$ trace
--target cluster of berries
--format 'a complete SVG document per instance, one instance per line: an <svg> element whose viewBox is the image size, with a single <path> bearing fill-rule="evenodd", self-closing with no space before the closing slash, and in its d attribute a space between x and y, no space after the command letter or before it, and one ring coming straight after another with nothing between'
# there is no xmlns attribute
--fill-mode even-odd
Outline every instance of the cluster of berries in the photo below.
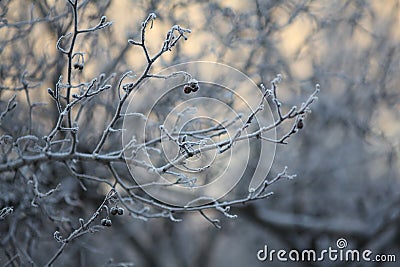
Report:
<svg viewBox="0 0 400 267"><path fill-rule="evenodd" d="M78 69L78 70L82 71L84 67L84 64L82 63L77 62L73 64L74 69Z"/></svg>
<svg viewBox="0 0 400 267"><path fill-rule="evenodd" d="M192 92L196 92L200 88L197 80L193 79L190 79L186 85L185 85L183 89L184 93L189 94Z"/></svg>
<svg viewBox="0 0 400 267"><path fill-rule="evenodd" d="M110 209L110 213L113 215L123 215L124 211L124 209L120 207L111 207ZM108 217L101 220L101 225L104 226L110 227L112 226L112 222Z"/></svg>

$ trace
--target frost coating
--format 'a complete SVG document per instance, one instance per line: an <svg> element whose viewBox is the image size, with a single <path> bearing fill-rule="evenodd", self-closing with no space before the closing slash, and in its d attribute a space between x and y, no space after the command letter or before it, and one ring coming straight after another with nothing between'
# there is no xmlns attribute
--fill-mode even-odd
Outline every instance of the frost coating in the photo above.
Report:
<svg viewBox="0 0 400 267"><path fill-rule="evenodd" d="M267 104L260 104L260 99L263 103L263 92L245 75L232 67L212 62L191 62L171 67L153 76L161 79L152 79L145 83L132 97L126 111L133 116L125 117L123 129L128 129L123 135L123 145L128 144L132 135L140 143L145 143L146 149L137 146L125 151L129 155L135 154L135 161L126 160L131 173L136 182L150 195L161 202L183 207L203 205L215 201L224 196L229 197L229 193L241 179L245 178L250 190L261 186L271 167L275 150L275 143L259 142L260 148L257 166L252 177L245 177L244 173L248 166L251 150L248 136L255 127L265 127L274 123L272 112ZM275 128L259 134L264 138L276 139ZM158 138L159 143L145 142L148 137ZM157 159L151 149L161 149L161 154ZM186 92L185 88L191 88L192 95ZM142 162L145 167L136 165L136 161ZM139 118L149 118L145 123ZM157 131L154 125L159 125ZM143 103L140 107L136 103ZM146 186L149 184L160 186Z"/></svg>

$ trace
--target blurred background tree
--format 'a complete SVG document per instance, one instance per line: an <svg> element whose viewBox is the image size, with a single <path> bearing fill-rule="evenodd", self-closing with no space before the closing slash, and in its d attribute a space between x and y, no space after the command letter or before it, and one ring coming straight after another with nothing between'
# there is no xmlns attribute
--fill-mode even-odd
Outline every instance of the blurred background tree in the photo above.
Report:
<svg viewBox="0 0 400 267"><path fill-rule="evenodd" d="M115 73L117 78L128 70L136 70L144 65L146 59L140 49L131 49L126 39L139 37L139 24L151 11L157 14L156 27L147 33L150 52L156 52L170 26L178 23L192 29L190 38L160 59L154 70L178 63L194 60L216 61L230 65L249 75L257 84L271 80L280 72L284 79L281 86L290 90L282 93L282 101L290 105L300 102L309 95L316 82L322 85L322 91L302 133L289 140L289 146L279 146L271 173L276 174L286 165L299 176L294 180L281 182L272 186L273 197L235 208L238 219L231 220L221 217L223 229L217 229L197 214L183 214L183 222L175 223L160 218L144 222L126 217L113 221L113 227L98 234L84 236L62 253L56 266L122 266L129 263L141 266L263 266L268 263L258 261L255 253L266 244L272 249L324 249L335 245L337 238L346 238L351 248L369 249L376 253L400 255L400 189L399 181L400 95L400 5L399 1L207 1L128 1L80 1L80 22L83 27L95 26L104 14L114 26L77 40L76 46L86 53L84 70L72 73L76 81L88 81L101 72L107 77ZM56 106L44 88L54 88L62 72L66 76L66 58L54 46L59 37L72 29L72 13L66 2L58 0L29 0L13 1L1 0L0 5L0 111L4 111L14 94L18 92L18 112L2 117L1 131L22 134L33 132L37 135L45 135L58 116ZM21 207L31 205L31 195L15 187L28 188L22 169L20 177L1 172L0 207L15 206L25 211L7 215L0 222L0 263L12 266L27 265L32 261L42 266L48 259L46 251L55 249L51 233L57 230L46 215L42 206L40 211ZM44 191L56 187L61 178L69 187L62 194L50 198L54 203L65 202L69 204L66 213L76 217L86 217L96 209L104 194L102 190L83 192L74 178L59 164L36 166L45 179L40 181ZM85 117L93 118L91 127L85 127L85 140L80 140L80 150L91 151L99 125L112 118L112 109L107 98L100 96ZM314 262L315 267L339 264ZM2 150L7 150L7 138L3 137ZM310 266L310 263L296 263L292 266ZM105 170L93 170L93 175L100 174ZM45 109L40 102L52 103ZM396 266L390 262L378 266ZM288 264L275 262L273 266ZM78 169L89 167L82 164Z"/></svg>

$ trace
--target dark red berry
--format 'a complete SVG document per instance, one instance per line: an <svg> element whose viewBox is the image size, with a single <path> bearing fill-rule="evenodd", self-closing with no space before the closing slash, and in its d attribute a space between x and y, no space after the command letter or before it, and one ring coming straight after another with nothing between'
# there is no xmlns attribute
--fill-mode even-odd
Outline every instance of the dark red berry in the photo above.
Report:
<svg viewBox="0 0 400 267"><path fill-rule="evenodd" d="M303 120L301 118L297 123L297 127L298 129L302 129L304 126Z"/></svg>
<svg viewBox="0 0 400 267"><path fill-rule="evenodd" d="M187 85L185 85L183 90L185 94L190 94L192 90L191 86Z"/></svg>
<svg viewBox="0 0 400 267"><path fill-rule="evenodd" d="M199 88L199 85L197 80L193 79L189 80L188 84L191 88L192 92L196 92Z"/></svg>
<svg viewBox="0 0 400 267"><path fill-rule="evenodd" d="M124 209L120 207L119 207L117 212L119 216L120 215L123 215Z"/></svg>
<svg viewBox="0 0 400 267"><path fill-rule="evenodd" d="M192 92L194 92L198 91L199 87L198 85L194 86L191 86L192 90Z"/></svg>
<svg viewBox="0 0 400 267"><path fill-rule="evenodd" d="M113 215L115 215L119 212L118 211L117 207L113 207L110 209L110 213Z"/></svg>

